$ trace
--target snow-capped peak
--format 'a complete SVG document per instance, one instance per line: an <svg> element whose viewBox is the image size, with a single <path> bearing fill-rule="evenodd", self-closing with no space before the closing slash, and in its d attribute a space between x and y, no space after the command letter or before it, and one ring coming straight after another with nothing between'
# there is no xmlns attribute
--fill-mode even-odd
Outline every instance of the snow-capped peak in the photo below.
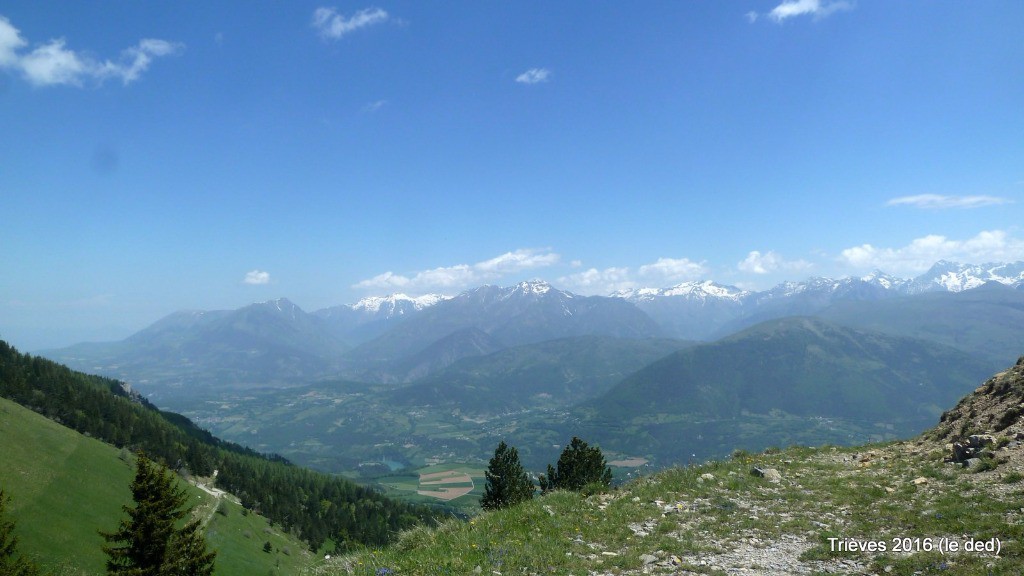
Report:
<svg viewBox="0 0 1024 576"><path fill-rule="evenodd" d="M907 282L907 280L893 277L877 269L868 274L860 277L860 281L870 284L875 284L887 289L891 289Z"/></svg>
<svg viewBox="0 0 1024 576"><path fill-rule="evenodd" d="M389 314L404 314L408 310L418 311L450 298L449 296L437 294L431 294L415 297L400 293L396 293L386 296L376 296L364 298L351 306L354 311L368 313L378 313L383 310Z"/></svg>
<svg viewBox="0 0 1024 576"><path fill-rule="evenodd" d="M706 301L711 300L726 300L738 302L751 294L751 293L732 286L721 285L709 280L684 282L672 287L659 289L651 288L644 288L624 290L613 293L612 296L632 301L647 301L662 297L683 297L690 300Z"/></svg>
<svg viewBox="0 0 1024 576"><path fill-rule="evenodd" d="M541 295L546 294L552 290L552 287L546 282L542 280L533 280L529 281L524 281L519 283L511 290L511 294L534 295Z"/></svg>
<svg viewBox="0 0 1024 576"><path fill-rule="evenodd" d="M914 292L937 290L943 290L953 292L959 292L979 287L988 282L996 282L1009 285L1016 285L1024 281L1024 262L1018 262L1005 264L999 263L989 263L978 265L967 265L945 261L939 261L929 271L913 280L912 287Z"/></svg>
<svg viewBox="0 0 1024 576"><path fill-rule="evenodd" d="M750 293L735 287L718 284L711 281L706 280L697 282L685 282L664 290L661 295L668 296L687 296L691 298L706 299L717 299L738 301Z"/></svg>

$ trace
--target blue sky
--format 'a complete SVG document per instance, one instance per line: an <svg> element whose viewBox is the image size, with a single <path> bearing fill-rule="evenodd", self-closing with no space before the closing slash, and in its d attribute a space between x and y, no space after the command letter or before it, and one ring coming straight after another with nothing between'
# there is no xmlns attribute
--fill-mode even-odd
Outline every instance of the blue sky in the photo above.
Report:
<svg viewBox="0 0 1024 576"><path fill-rule="evenodd" d="M787 0L623 3L597 2L372 2L111 2L21 2L0 7L0 240L0 337L28 350L88 340L121 338L176 310L233 308L283 295L309 311L391 292L452 294L473 286L539 278L584 295L705 278L758 290L786 279L863 274L877 268L902 277L919 274L939 258L975 263L1024 259L1021 200L1024 182L1024 2L974 2Z"/></svg>

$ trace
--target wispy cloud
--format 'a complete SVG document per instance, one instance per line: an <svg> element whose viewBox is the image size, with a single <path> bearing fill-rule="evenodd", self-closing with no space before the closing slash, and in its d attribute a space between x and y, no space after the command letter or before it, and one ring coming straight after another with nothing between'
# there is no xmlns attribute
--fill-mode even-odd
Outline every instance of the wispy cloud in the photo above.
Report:
<svg viewBox="0 0 1024 576"><path fill-rule="evenodd" d="M759 14L755 11L750 11L745 14L746 19L747 18L748 22L752 23L756 22L759 17Z"/></svg>
<svg viewBox="0 0 1024 576"><path fill-rule="evenodd" d="M736 265L740 271L754 274L763 275L782 270L784 271L795 272L805 271L813 266L810 262L801 259L791 261L784 258L779 254L770 250L764 253L755 250L748 253L747 257Z"/></svg>
<svg viewBox="0 0 1024 576"><path fill-rule="evenodd" d="M347 18L334 8L320 7L314 11L312 25L324 39L338 40L345 35L362 28L385 22L389 19L388 13L380 8L367 8L359 11Z"/></svg>
<svg viewBox="0 0 1024 576"><path fill-rule="evenodd" d="M139 79L142 73L146 71L154 58L179 53L185 47L181 44L158 39L143 39L135 46L123 50L118 61L105 60L101 62L66 48L66 41L62 38L54 39L26 53L21 50L29 44L21 36L20 31L12 25L8 19L0 16L0 67L21 73L30 83L37 86L64 85L81 85L88 79L100 82L113 78L121 80L126 85Z"/></svg>
<svg viewBox="0 0 1024 576"><path fill-rule="evenodd" d="M408 276L389 271L356 283L351 287L362 290L389 291L401 289L410 293L424 293L432 291L453 291L465 289L526 270L550 266L561 260L559 255L548 250L519 249L473 264L459 264L420 271Z"/></svg>
<svg viewBox="0 0 1024 576"><path fill-rule="evenodd" d="M887 202L885 206L907 206L924 209L974 208L1011 203L1010 199L986 195L952 196L932 194L917 195L894 198Z"/></svg>
<svg viewBox="0 0 1024 576"><path fill-rule="evenodd" d="M377 112L387 104L387 100L382 99L367 104L363 107L362 112L371 114Z"/></svg>
<svg viewBox="0 0 1024 576"><path fill-rule="evenodd" d="M837 11L849 10L853 8L853 3L842 0L829 1L813 0L785 0L768 13L768 17L780 23L790 18L801 16L812 16L816 19L823 18Z"/></svg>
<svg viewBox="0 0 1024 576"><path fill-rule="evenodd" d="M1024 240L1010 236L1007 232L999 230L982 232L971 238L962 240L950 239L941 235L930 235L915 239L905 246L896 248L882 248L864 244L843 250L840 257L840 263L858 270L880 269L893 274L911 274L920 273L926 270L939 260L950 260L975 263L999 261L1011 261L1024 260Z"/></svg>
<svg viewBox="0 0 1024 576"><path fill-rule="evenodd" d="M545 68L532 68L517 76L515 81L519 83L528 84L535 84L548 81L551 71Z"/></svg>
<svg viewBox="0 0 1024 576"><path fill-rule="evenodd" d="M245 276L243 283L251 285L259 285L268 284L270 281L270 273L263 271L257 269L248 272Z"/></svg>

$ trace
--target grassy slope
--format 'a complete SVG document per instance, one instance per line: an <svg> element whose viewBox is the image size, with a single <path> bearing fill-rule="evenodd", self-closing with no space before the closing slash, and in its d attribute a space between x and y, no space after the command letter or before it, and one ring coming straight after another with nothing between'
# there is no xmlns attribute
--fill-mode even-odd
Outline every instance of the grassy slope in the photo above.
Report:
<svg viewBox="0 0 1024 576"><path fill-rule="evenodd" d="M76 566L88 573L103 573L105 557L99 549L103 541L97 529L114 530L122 506L131 502L128 487L134 475L132 468L118 457L118 451L102 443L85 437L5 399L0 399L0 459L4 464L0 471L0 479L11 499L11 514L17 520L23 552L36 557L42 564L51 566L74 557Z"/></svg>
<svg viewBox="0 0 1024 576"><path fill-rule="evenodd" d="M122 516L121 507L131 502L129 487L135 472L124 453L106 444L79 434L5 399L0 400L0 483L11 498L10 512L17 525L22 552L36 558L43 566L53 568L61 566L83 574L101 574L105 572L105 557L100 548L103 541L97 530L114 530ZM208 542L218 553L216 575L295 573L311 562L311 556L302 544L268 526L264 518L252 514L243 516L240 505L229 502L225 505L226 515L213 513L218 500L196 488L188 487L196 514L208 519ZM267 540L271 542L275 552L265 554L261 548Z"/></svg>
<svg viewBox="0 0 1024 576"><path fill-rule="evenodd" d="M900 575L941 573L1007 575L1024 573L1024 516L1019 505L1024 494L1019 447L1013 449L1015 459L995 470L975 474L941 462L941 447L922 441L851 448L791 449L755 455L741 454L725 461L666 471L605 494L555 493L511 509L482 514L469 523L451 521L434 530L418 529L405 533L395 546L331 560L308 574L591 574L765 574L882 573ZM962 544L971 539L1001 539L1001 556L985 552L940 555L936 552L892 553L893 537L930 538L934 545L944 536ZM830 551L828 537L884 541L890 550L885 553ZM774 483L749 473L754 466L775 468L782 473L782 482Z"/></svg>

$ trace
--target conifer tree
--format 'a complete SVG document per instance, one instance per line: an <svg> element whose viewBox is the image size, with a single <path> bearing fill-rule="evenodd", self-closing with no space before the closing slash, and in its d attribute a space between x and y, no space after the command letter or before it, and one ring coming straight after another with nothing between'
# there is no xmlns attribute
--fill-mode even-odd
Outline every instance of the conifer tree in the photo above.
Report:
<svg viewBox="0 0 1024 576"><path fill-rule="evenodd" d="M180 529L175 525L189 515L190 509L186 506L187 496L184 490L176 486L173 475L163 466L158 465L139 452L137 460L137 470L131 489L135 506L123 506L128 518L122 520L117 531L110 533L101 533L108 544L102 547L107 556L107 574L131 576L208 576L213 572L215 552L208 552L199 522L193 519Z"/></svg>
<svg viewBox="0 0 1024 576"><path fill-rule="evenodd" d="M540 476L541 491L546 492L557 489L579 491L589 484L596 484L606 487L610 486L612 475L611 469L606 466L605 459L599 447L589 447L586 442L574 436L569 444L563 451L557 463L557 469L548 464L547 473Z"/></svg>
<svg viewBox="0 0 1024 576"><path fill-rule="evenodd" d="M485 490L481 502L481 507L486 510L493 510L508 507L533 498L534 486L520 462L517 449L509 446L503 441L498 445L485 473Z"/></svg>
<svg viewBox="0 0 1024 576"><path fill-rule="evenodd" d="M8 499L3 490L0 488L0 576L35 576L39 574L37 567L29 560L17 552L18 539L14 533L15 523L6 518L6 507Z"/></svg>

